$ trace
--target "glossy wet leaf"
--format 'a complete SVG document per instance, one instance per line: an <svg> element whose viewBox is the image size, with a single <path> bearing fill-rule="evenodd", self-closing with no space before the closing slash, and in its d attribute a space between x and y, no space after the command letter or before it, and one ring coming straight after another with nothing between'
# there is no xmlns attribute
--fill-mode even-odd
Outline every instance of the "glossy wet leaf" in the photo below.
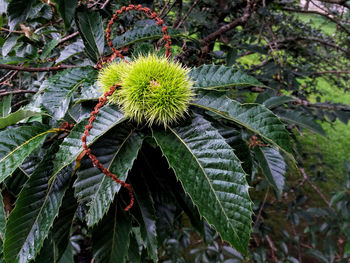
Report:
<svg viewBox="0 0 350 263"><path fill-rule="evenodd" d="M284 124L280 121L278 117L264 106L257 104L241 104L238 102L229 98L225 95L215 92L206 92L200 94L197 99L193 104L193 105L204 109L233 122L249 130L258 135L267 142L276 145L287 153L291 152L290 138Z"/></svg>
<svg viewBox="0 0 350 263"><path fill-rule="evenodd" d="M100 221L107 212L116 194L120 190L121 186L115 182L110 178L95 168L89 158L83 158L76 182L74 184L75 190L75 194L79 201L87 204L88 210L86 217L88 226L94 225ZM128 126L124 126L112 130L104 136L101 141L97 141L91 149L101 163L119 178L125 181L142 144L143 136Z"/></svg>
<svg viewBox="0 0 350 263"><path fill-rule="evenodd" d="M153 130L153 135L173 170L194 203L198 208L200 213L208 222L214 226L223 239L229 242L239 251L246 254L251 230L251 202L248 193L248 185L245 178L245 174L238 159L231 148L215 128L207 121L201 117L197 116L186 125L170 128L166 131L158 130Z"/></svg>
<svg viewBox="0 0 350 263"><path fill-rule="evenodd" d="M48 113L53 116L57 119L62 119L66 113L69 107L73 97L74 93L79 87L82 82L92 82L96 77L97 72L91 67L79 67L65 70L46 80L39 89L45 92L42 97L42 104Z"/></svg>
<svg viewBox="0 0 350 263"><path fill-rule="evenodd" d="M276 149L268 147L255 147L254 150L255 156L264 175L269 183L272 187L276 193L277 197L280 198L283 191L283 188L285 184L285 178L284 176L286 172L286 165L283 158L280 153Z"/></svg>
<svg viewBox="0 0 350 263"><path fill-rule="evenodd" d="M16 168L20 166L27 156L44 141L45 138L48 134L56 132L55 130L50 130L44 126L21 126L21 127L9 129L0 132L0 181L3 181L8 176L12 174Z"/></svg>
<svg viewBox="0 0 350 263"><path fill-rule="evenodd" d="M58 6L58 10L64 22L65 28L67 29L71 28L70 27L74 16L75 10L78 4L78 0L54 0L54 1Z"/></svg>
<svg viewBox="0 0 350 263"><path fill-rule="evenodd" d="M130 241L130 235L132 228L131 221L128 214L119 206L113 205L110 209L108 213L98 225L93 229L92 240L93 253L94 257L96 263L112 263L116 262L121 263L126 262L126 258Z"/></svg>
<svg viewBox="0 0 350 263"><path fill-rule="evenodd" d="M36 257L44 241L47 236L57 214L67 187L68 188L72 173L72 167L67 167L58 174L49 185L49 181L52 172L54 155L58 148L57 144L54 144L45 156L28 181L18 197L14 210L10 214L6 228L4 248L4 254L6 262L26 262Z"/></svg>
<svg viewBox="0 0 350 263"><path fill-rule="evenodd" d="M35 109L32 109L32 111L29 107L28 109L20 109L13 113L12 113L5 117L0 117L0 129L4 129L6 127L17 123L25 119L30 117L39 116L43 114Z"/></svg>
<svg viewBox="0 0 350 263"><path fill-rule="evenodd" d="M245 86L257 86L261 87L265 86L255 78L242 71L221 65L203 65L199 67L191 69L189 76L194 82L194 87L204 89L216 89L228 87Z"/></svg>

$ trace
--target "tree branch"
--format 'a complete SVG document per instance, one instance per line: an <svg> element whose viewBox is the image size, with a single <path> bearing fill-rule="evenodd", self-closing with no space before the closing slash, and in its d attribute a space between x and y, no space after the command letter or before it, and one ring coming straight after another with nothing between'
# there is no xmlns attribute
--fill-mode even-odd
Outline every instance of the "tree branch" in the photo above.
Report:
<svg viewBox="0 0 350 263"><path fill-rule="evenodd" d="M328 19L333 22L339 26L350 35L350 30L343 25L340 21L338 21L335 19L324 13L314 10L306 10L298 9L286 8L282 8L282 10L290 12L307 13L316 14L324 17Z"/></svg>
<svg viewBox="0 0 350 263"><path fill-rule="evenodd" d="M183 17L176 26L175 28L177 29L181 27L184 22L185 21L192 10L199 2L201 0L195 0L191 7L189 9Z"/></svg>
<svg viewBox="0 0 350 263"><path fill-rule="evenodd" d="M251 13L251 9L252 3L251 5L251 0L247 0L247 5L242 16L236 19L230 23L225 25L221 27L216 31L210 34L206 37L199 41L202 46L207 46L209 43L213 41L222 34L236 27L245 23L249 18L252 12Z"/></svg>
<svg viewBox="0 0 350 263"><path fill-rule="evenodd" d="M17 94L30 93L35 93L38 91L28 90L16 90L12 91L4 92L0 93L0 97L13 94Z"/></svg>
<svg viewBox="0 0 350 263"><path fill-rule="evenodd" d="M70 40L76 36L80 35L79 34L78 30L77 32L75 32L61 39L58 44L61 44L69 40Z"/></svg>
<svg viewBox="0 0 350 263"><path fill-rule="evenodd" d="M0 64L0 69L14 70L32 72L48 72L61 70L78 67L79 66L67 65L62 65L54 67L45 67L41 68L29 67L16 66L14 65Z"/></svg>

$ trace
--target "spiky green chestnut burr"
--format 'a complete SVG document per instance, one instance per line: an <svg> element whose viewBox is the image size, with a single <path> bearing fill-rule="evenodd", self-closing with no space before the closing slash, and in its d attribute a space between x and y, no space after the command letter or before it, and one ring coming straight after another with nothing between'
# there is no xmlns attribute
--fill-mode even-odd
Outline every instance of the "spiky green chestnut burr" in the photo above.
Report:
<svg viewBox="0 0 350 263"><path fill-rule="evenodd" d="M133 119L139 123L146 121L150 125L154 123L159 124L167 125L180 119L187 112L189 104L193 96L192 87L192 83L187 76L188 70L177 63L168 59L154 55L141 56L129 64L123 62L109 66L99 75L99 82L103 91L107 91L112 81L121 81L122 86L117 93L112 95L109 101L118 103L124 111L125 115ZM111 72L115 69L114 77Z"/></svg>

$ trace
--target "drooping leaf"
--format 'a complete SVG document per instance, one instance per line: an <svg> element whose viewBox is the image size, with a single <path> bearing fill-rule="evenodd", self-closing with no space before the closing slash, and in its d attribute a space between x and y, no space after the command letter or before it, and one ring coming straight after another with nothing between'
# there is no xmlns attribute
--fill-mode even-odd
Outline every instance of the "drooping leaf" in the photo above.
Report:
<svg viewBox="0 0 350 263"><path fill-rule="evenodd" d="M194 87L204 89L216 89L228 87L245 86L257 86L262 87L266 86L253 77L239 70L234 70L233 68L220 65L203 65L197 68L194 68L190 71L189 76L194 82Z"/></svg>
<svg viewBox="0 0 350 263"><path fill-rule="evenodd" d="M2 242L4 241L5 233L5 228L7 219L6 212L4 208L3 197L0 191L0 238Z"/></svg>
<svg viewBox="0 0 350 263"><path fill-rule="evenodd" d="M225 95L215 92L207 92L198 95L198 100L191 104L195 106L202 108L231 121L257 134L267 142L277 146L286 152L290 157L291 148L289 135L283 123L279 120L280 119L264 106L257 104L240 104L239 102L232 100Z"/></svg>
<svg viewBox="0 0 350 263"><path fill-rule="evenodd" d="M39 116L43 114L39 111L36 110L38 109L33 109L27 108L29 109L24 109L22 108L13 113L12 113L5 117L0 117L0 129L3 129L8 126L18 123L18 122L30 117Z"/></svg>
<svg viewBox="0 0 350 263"><path fill-rule="evenodd" d="M57 45L59 43L60 39L53 39L47 43L44 48L40 56L41 61L42 60L45 60L50 53Z"/></svg>
<svg viewBox="0 0 350 263"><path fill-rule="evenodd" d="M96 263L112 263L116 262L121 263L126 262L126 258L130 241L130 235L132 228L131 221L127 213L119 206L113 205L110 209L108 213L93 231L92 240L93 246L93 250L94 258Z"/></svg>
<svg viewBox="0 0 350 263"><path fill-rule="evenodd" d="M124 46L133 44L137 42L143 42L147 40L155 39L159 39L163 37L163 32L162 34L161 29L158 25L155 24L142 27L138 27L134 29L126 31L125 33L119 36L115 36L112 40L113 45L118 49ZM181 35L181 33L177 30L172 29L168 29L168 32L171 37L175 37Z"/></svg>
<svg viewBox="0 0 350 263"><path fill-rule="evenodd" d="M248 185L245 178L245 174L238 159L231 148L217 130L211 126L209 122L198 116L196 116L189 124L174 128L170 128L166 131L153 130L153 135L170 165L174 170L178 179L180 180L185 190L190 196L195 205L198 207L200 213L208 222L214 226L223 239L229 242L239 251L246 254L250 237L251 225L251 202L248 193Z"/></svg>
<svg viewBox="0 0 350 263"><path fill-rule="evenodd" d="M3 96L1 101L0 102L0 118L2 118L6 117L10 114L11 110L11 106L12 94L11 95Z"/></svg>
<svg viewBox="0 0 350 263"><path fill-rule="evenodd" d="M51 230L54 247L53 246L54 252L54 258L55 262L61 259L62 255L64 254L68 244L70 243L71 229L73 225L73 220L78 206L75 198L74 197L74 193L71 187L66 193L63 198L61 207L60 207L58 216L55 220L53 224L52 230Z"/></svg>
<svg viewBox="0 0 350 263"><path fill-rule="evenodd" d="M52 133L57 131L53 130L49 130L43 126L22 126L22 127L4 130L5 131L0 132L0 182L2 182L7 176L11 175L16 168L21 165L25 158L37 147L42 143L45 138L47 134Z"/></svg>
<svg viewBox="0 0 350 263"><path fill-rule="evenodd" d="M153 261L156 262L158 261L158 255L157 248L158 250L157 241L156 220L156 216L154 207L154 203L146 182L142 175L142 174L135 172L138 174L134 174L130 181L133 187L138 208L137 214L138 214L137 220L139 221L140 227L141 236L143 240L146 245L148 254ZM135 213L136 207L133 209L133 213Z"/></svg>
<svg viewBox="0 0 350 263"><path fill-rule="evenodd" d="M74 255L73 250L74 250L71 242L69 240L69 242L66 249L59 262L57 263L74 263Z"/></svg>
<svg viewBox="0 0 350 263"><path fill-rule="evenodd" d="M54 0L54 1L58 6L58 10L64 22L65 28L68 29L70 28L75 12L75 10L78 4L78 0Z"/></svg>
<svg viewBox="0 0 350 263"><path fill-rule="evenodd" d="M18 35L13 35L11 36L6 40L2 46L2 56L5 57L8 55L8 54L16 44L19 37Z"/></svg>
<svg viewBox="0 0 350 263"><path fill-rule="evenodd" d="M270 109L274 108L283 104L294 100L293 98L286 96L282 95L284 96L277 96L271 97L263 102L263 103L266 107Z"/></svg>
<svg viewBox="0 0 350 263"><path fill-rule="evenodd" d="M101 17L98 12L94 12L86 10L77 13L77 19L76 19L79 31L82 38L84 42L86 52L90 59L95 63L101 58L103 57L104 47L104 31Z"/></svg>
<svg viewBox="0 0 350 263"><path fill-rule="evenodd" d="M218 122L212 122L212 124L219 132L225 139L228 144L233 148L235 153L242 163L242 167L247 174L251 174L252 172L252 158L251 156L249 147L247 143L242 137L242 132L234 128Z"/></svg>
<svg viewBox="0 0 350 263"><path fill-rule="evenodd" d="M325 132L320 124L317 123L312 116L309 116L299 111L293 110L286 110L284 111L279 111L276 113L280 118L282 120L292 124L295 124L303 128L305 128L319 134L323 136L326 136Z"/></svg>
<svg viewBox="0 0 350 263"><path fill-rule="evenodd" d="M0 17L3 13L4 15L7 11L7 7L9 3L9 1L7 0L0 0Z"/></svg>
<svg viewBox="0 0 350 263"><path fill-rule="evenodd" d="M63 118L67 111L73 95L76 90L83 81L92 82L96 77L96 71L91 67L79 67L65 70L55 75L51 78L45 81L42 85L41 90L46 90L42 98L42 105L44 106L48 113L55 117L57 119Z"/></svg>
<svg viewBox="0 0 350 263"><path fill-rule="evenodd" d="M95 168L89 158L85 158L82 162L78 174L78 178L74 184L75 190L75 194L80 202L87 203L89 209L86 217L88 226L91 226L99 222L108 210L111 203L113 202L115 194L119 191L121 186ZM115 128L105 135L101 141L97 141L92 147L92 151L105 167L106 167L119 178L125 181L142 144L143 136L130 127L126 126Z"/></svg>
<svg viewBox="0 0 350 263"><path fill-rule="evenodd" d="M55 153L59 147L56 142L47 153L28 181L18 197L14 210L10 214L6 228L4 248L4 254L6 262L26 262L35 258L47 236L57 214L66 190L68 187L72 172L72 167L67 167L61 170L49 185L49 181L53 167L53 161Z"/></svg>
<svg viewBox="0 0 350 263"><path fill-rule="evenodd" d="M78 40L66 46L60 53L60 55L56 61L56 64L60 63L70 58L71 57L80 53L83 52L84 48L83 40L79 39Z"/></svg>
<svg viewBox="0 0 350 263"><path fill-rule="evenodd" d="M36 2L36 0L12 0L9 4L7 9L8 17L8 24L11 31L13 30L16 25L20 22L25 22L29 15L32 7Z"/></svg>
<svg viewBox="0 0 350 263"><path fill-rule="evenodd" d="M275 191L278 198L280 198L282 193L285 182L284 174L286 173L286 165L283 158L280 153L276 149L268 147L254 147L255 156L264 175L269 183Z"/></svg>
<svg viewBox="0 0 350 263"><path fill-rule="evenodd" d="M58 152L56 155L54 163L55 164L54 169L53 176L62 169L74 161L83 150L82 145L81 137L85 129L85 127L88 123L87 118L79 123L71 130L70 134L66 137L62 143ZM93 128L90 130L90 134L87 138L88 145L90 145L116 125L124 121L125 119L124 115L120 112L116 106L112 105L108 105L101 108L99 113L96 117L96 119L93 124Z"/></svg>
<svg viewBox="0 0 350 263"><path fill-rule="evenodd" d="M17 197L22 189L23 189L24 184L26 183L29 178L21 169L17 168L12 174L12 175L7 177L4 181L6 188L13 196Z"/></svg>

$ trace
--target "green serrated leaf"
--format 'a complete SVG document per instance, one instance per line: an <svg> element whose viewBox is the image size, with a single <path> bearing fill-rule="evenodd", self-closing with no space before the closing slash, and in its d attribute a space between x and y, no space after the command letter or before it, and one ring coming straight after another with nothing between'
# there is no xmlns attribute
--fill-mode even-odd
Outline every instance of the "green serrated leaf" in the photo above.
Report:
<svg viewBox="0 0 350 263"><path fill-rule="evenodd" d="M299 111L295 110L289 110L287 111L279 111L276 113L279 117L282 120L292 124L295 124L303 128L305 128L319 134L323 136L327 136L321 125L316 122L312 116L310 116L306 115Z"/></svg>
<svg viewBox="0 0 350 263"><path fill-rule="evenodd" d="M42 143L45 138L47 134L56 132L56 130L49 130L43 126L30 127L32 126L22 126L22 127L4 130L5 131L0 132L0 182L1 182L14 172L17 167L21 165L25 158L37 147Z"/></svg>
<svg viewBox="0 0 350 263"><path fill-rule="evenodd" d="M34 3L36 3L36 0L12 0L9 4L7 9L8 17L8 24L11 32L13 30L16 25L20 22L25 22L28 17L30 13L30 11Z"/></svg>
<svg viewBox="0 0 350 263"><path fill-rule="evenodd" d="M119 206L112 206L108 213L103 219L97 227L93 229L92 241L93 245L93 250L94 258L96 263L112 263L116 262L121 263L126 262L126 258L130 241L130 234L132 230L131 220L126 212Z"/></svg>
<svg viewBox="0 0 350 263"><path fill-rule="evenodd" d="M189 76L194 82L194 87L204 89L217 89L229 87L244 86L255 86L264 87L266 86L253 77L239 70L234 70L233 68L220 65L203 65L199 67L191 69Z"/></svg>
<svg viewBox="0 0 350 263"><path fill-rule="evenodd" d="M286 96L282 95L284 96L277 96L271 97L263 102L263 103L267 108L271 109L284 104L290 102L294 100L293 98Z"/></svg>
<svg viewBox="0 0 350 263"><path fill-rule="evenodd" d="M93 100L97 100L103 95L102 90L97 87L96 83L95 83L91 85L83 85L83 87L80 93L82 94L73 102L76 104L81 103L85 101Z"/></svg>
<svg viewBox="0 0 350 263"><path fill-rule="evenodd" d="M60 40L61 39L53 39L47 43L44 48L41 55L40 54L40 58L42 61L45 60L50 53L58 44Z"/></svg>
<svg viewBox="0 0 350 263"><path fill-rule="evenodd" d="M111 203L113 202L115 194L119 191L121 186L95 168L89 158L85 158L82 162L79 170L77 179L74 184L75 190L75 194L80 202L87 203L89 207L86 218L88 226L92 226L99 222L108 210ZM101 162L107 168L120 179L125 181L142 144L143 136L133 130L129 127L117 127L104 136L102 140L95 143L92 148L94 154Z"/></svg>
<svg viewBox="0 0 350 263"><path fill-rule="evenodd" d="M269 143L278 147L284 151L291 158L290 151L291 153L290 137L284 125L277 116L265 107L258 104L240 104L239 102L232 100L225 95L215 92L208 92L199 94L198 99L192 105L202 108L231 121L255 133Z"/></svg>
<svg viewBox="0 0 350 263"><path fill-rule="evenodd" d="M8 55L8 54L16 44L19 37L18 35L13 35L9 37L2 46L2 56L5 57Z"/></svg>
<svg viewBox="0 0 350 263"><path fill-rule="evenodd" d="M83 40L79 39L78 40L68 45L60 52L60 56L58 58L55 62L57 64L58 64L70 58L71 57L80 53L83 52L84 48Z"/></svg>
<svg viewBox="0 0 350 263"><path fill-rule="evenodd" d="M124 46L133 44L137 42L143 42L147 40L155 39L159 39L163 37L163 32L162 34L161 29L158 25L154 24L155 25L151 25L143 27L138 27L134 29L130 30L119 36L115 36L112 41L113 45L118 49ZM172 29L168 29L168 32L171 37L176 37L182 34L178 30Z"/></svg>
<svg viewBox="0 0 350 263"><path fill-rule="evenodd" d="M62 119L66 113L68 109L74 93L82 82L88 81L90 82L95 79L97 74L96 70L91 67L79 67L65 70L59 73L48 79L44 82L40 88L40 90L46 90L42 98L42 104L49 114L50 114L57 119Z"/></svg>
<svg viewBox="0 0 350 263"><path fill-rule="evenodd" d="M153 136L176 174L177 178L181 181L185 191L189 194L193 202L198 208L200 213L208 222L214 226L223 239L230 243L240 252L247 254L248 245L250 237L251 227L251 201L248 194L249 187L245 178L245 174L238 159L230 147L216 129L210 125L210 123L201 117L197 116L188 124L174 128L170 128L166 131L153 130Z"/></svg>
<svg viewBox="0 0 350 263"><path fill-rule="evenodd" d="M56 142L47 153L28 181L18 197L14 210L10 214L6 228L4 248L4 254L6 262L26 262L36 257L46 238L57 214L64 195L68 187L72 172L72 167L63 168L50 184L49 183L53 167L53 161L55 153L58 149L58 145Z"/></svg>
<svg viewBox="0 0 350 263"><path fill-rule="evenodd" d="M56 155L54 163L55 164L54 169L53 176L62 169L74 161L81 152L83 151L81 138L85 129L85 127L88 123L88 118L75 125L68 136L63 141L57 154ZM124 116L115 105L108 105L101 108L93 124L93 127L90 131L90 136L87 137L87 144L92 145L96 140L102 136L112 128L125 120Z"/></svg>
<svg viewBox="0 0 350 263"><path fill-rule="evenodd" d="M78 0L54 0L54 1L58 6L58 10L64 22L64 23L66 30L70 28L75 12L75 10L78 4Z"/></svg>
<svg viewBox="0 0 350 263"><path fill-rule="evenodd" d="M3 129L8 126L18 123L18 122L30 117L39 116L45 113L42 113L36 109L26 109L22 108L13 113L10 114L6 117L0 117L0 129Z"/></svg>
<svg viewBox="0 0 350 263"><path fill-rule="evenodd" d="M77 12L77 23L79 31L84 42L86 52L90 59L95 63L101 58L103 57L104 47L104 31L101 17L98 12L94 12L86 10L82 12Z"/></svg>
<svg viewBox="0 0 350 263"><path fill-rule="evenodd" d="M12 94L11 95L5 96L3 96L1 101L0 102L0 118L4 118L8 116L10 114L11 110L11 106Z"/></svg>
<svg viewBox="0 0 350 263"><path fill-rule="evenodd" d="M255 156L264 175L269 183L275 191L278 198L280 198L282 194L285 181L284 175L286 172L286 165L283 158L280 153L276 149L268 147L254 147Z"/></svg>

